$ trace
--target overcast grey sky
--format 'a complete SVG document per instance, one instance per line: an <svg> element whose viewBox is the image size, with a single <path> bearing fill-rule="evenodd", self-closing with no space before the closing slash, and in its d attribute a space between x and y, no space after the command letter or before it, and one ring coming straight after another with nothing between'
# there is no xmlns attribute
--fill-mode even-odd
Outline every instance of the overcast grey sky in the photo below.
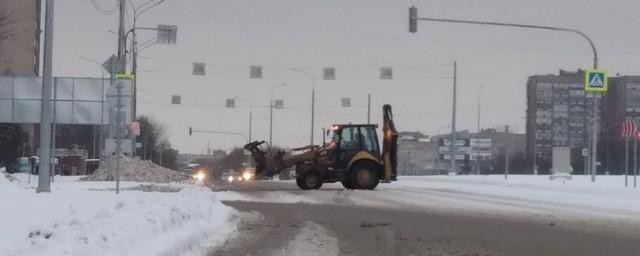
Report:
<svg viewBox="0 0 640 256"><path fill-rule="evenodd" d="M241 138L219 135L187 136L188 127L248 133L249 106L240 101L237 109L224 109L225 99L238 96L252 102L254 115L254 139L268 139L268 105L271 88L285 82L287 86L275 90L275 98L284 99L287 109L274 111L274 143L286 146L299 146L309 142L311 84L308 78L288 69L296 68L313 73L317 79L316 141L321 140L321 129L333 123L366 121L366 95L371 92L373 100L373 122L380 122L382 103L393 104L398 129L433 134L446 131L450 122L452 61L459 62L459 128L475 130L477 100L481 84L482 127L510 124L523 133L526 106L525 85L529 75L557 73L559 69L574 70L591 66L592 57L589 45L576 35L551 32L420 22L417 35L408 33L408 7L415 4L421 16L486 20L570 27L582 30L591 36L598 46L602 66L614 74L631 75L640 74L640 0L446 0L411 1L399 0L285 0L271 1L249 0L220 1L208 0L167 0L163 4L141 16L139 25L176 24L179 28L177 45L153 45L141 53L139 70L140 111L167 125L170 142L181 151L199 153L210 142L213 147L226 149L244 142ZM88 0L56 1L54 74L66 76L101 76L98 67L78 58L82 56L102 62L116 50L116 36L108 31L116 31L117 15L101 15ZM206 62L207 75L196 77L191 75L191 62ZM378 80L380 66L393 66L394 80ZM263 65L263 79L249 79L249 65ZM321 81L322 67L335 67L337 80ZM345 109L339 106L341 97L352 97L353 108ZM116 0L94 0L105 9L114 9ZM170 105L170 96L182 95L183 106ZM140 42L152 38L154 32L140 32Z"/></svg>

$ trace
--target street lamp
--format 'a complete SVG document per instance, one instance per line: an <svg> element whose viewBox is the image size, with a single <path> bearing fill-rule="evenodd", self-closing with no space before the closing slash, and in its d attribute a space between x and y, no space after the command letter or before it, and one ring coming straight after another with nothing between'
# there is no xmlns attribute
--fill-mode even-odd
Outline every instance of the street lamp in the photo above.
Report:
<svg viewBox="0 0 640 256"><path fill-rule="evenodd" d="M417 20L426 21L465 24L482 25L507 27L555 31L562 32L566 32L579 35L589 43L593 53L593 69L598 69L598 55L596 47L593 41L583 32L575 29L559 27L533 25L527 24L504 23L500 22L475 21L469 20L447 19L438 18L418 17L417 8L413 6L409 8L409 32L413 33L417 32ZM596 181L595 180L597 165L597 148L598 130L599 126L597 121L598 117L598 95L595 91L593 94L593 118L592 131L591 154L591 168L592 182Z"/></svg>
<svg viewBox="0 0 640 256"><path fill-rule="evenodd" d="M100 136L99 151L102 152L103 144L105 138L104 135L104 96L101 96L101 111ZM101 63L97 61L81 56L79 56L79 58L85 61L95 64L101 72L101 85L102 91L104 94L104 89L105 83L104 85L105 75L105 70ZM94 159L95 157L95 143L94 145ZM102 158L102 154L100 154L100 158ZM55 142L55 136L53 141ZM55 130L54 129L54 133L55 135Z"/></svg>
<svg viewBox="0 0 640 256"><path fill-rule="evenodd" d="M269 138L269 147L273 146L272 145L273 127L273 114L274 102L273 95L275 90L282 87L286 86L286 83L283 83L279 85L272 88L271 87L270 96L270 105L269 103L270 111L270 119Z"/></svg>
<svg viewBox="0 0 640 256"><path fill-rule="evenodd" d="M248 139L250 143L252 139L252 114L253 104L249 101L242 98L236 96L232 99L237 100L244 102L248 104L250 109L249 114L249 128ZM234 105L233 107L229 106L226 107L230 108L234 108L236 106Z"/></svg>
<svg viewBox="0 0 640 256"><path fill-rule="evenodd" d="M137 38L136 30L153 30L157 31L160 29L156 28L137 27L137 21L139 16L153 8L165 2L165 0L153 1L155 0L150 0L136 7L132 1L128 0L128 1L132 8L133 12L133 18L132 27L124 36L123 42L127 42L127 38L130 33L132 34L131 55L132 53L132 70L131 70L134 75L133 80L133 86L134 90L133 95L133 118L136 119L137 109L137 63L138 53Z"/></svg>
<svg viewBox="0 0 640 256"><path fill-rule="evenodd" d="M311 79L312 84L311 105L311 116L310 141L310 145L314 145L314 129L315 109L315 77L311 73L297 69L294 68L290 70L306 75Z"/></svg>

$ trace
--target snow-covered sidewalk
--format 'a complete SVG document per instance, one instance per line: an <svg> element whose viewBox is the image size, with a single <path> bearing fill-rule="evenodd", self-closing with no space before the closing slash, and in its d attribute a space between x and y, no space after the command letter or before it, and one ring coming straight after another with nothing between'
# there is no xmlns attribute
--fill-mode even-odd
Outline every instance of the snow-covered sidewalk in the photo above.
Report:
<svg viewBox="0 0 640 256"><path fill-rule="evenodd" d="M574 206L580 206L615 211L636 212L640 216L640 182L638 188L633 188L633 177L629 176L628 187L624 186L624 176L598 176L595 182L591 182L591 176L574 175L571 180L550 180L548 176L541 175L537 176L529 175L510 175L506 180L503 175L477 176L438 176L416 177L400 177L398 182L390 184L387 188L400 189L404 188L425 189L425 192L432 191L443 191L455 193L462 195L476 195L491 198L509 198L514 200L535 201L542 203L565 204L569 207Z"/></svg>
<svg viewBox="0 0 640 256"><path fill-rule="evenodd" d="M78 177L56 177L51 193L36 194L34 188L38 184L34 175L28 185L26 175L10 176L18 179L11 181L1 172L0 179L0 255L197 255L205 254L207 250L221 242L235 230L234 210L222 204L215 194L206 187L185 184L167 185L158 185L177 187L180 192L144 192L139 190L141 183L125 182L121 184L122 189L119 195L114 194L114 182L85 182L77 181Z"/></svg>

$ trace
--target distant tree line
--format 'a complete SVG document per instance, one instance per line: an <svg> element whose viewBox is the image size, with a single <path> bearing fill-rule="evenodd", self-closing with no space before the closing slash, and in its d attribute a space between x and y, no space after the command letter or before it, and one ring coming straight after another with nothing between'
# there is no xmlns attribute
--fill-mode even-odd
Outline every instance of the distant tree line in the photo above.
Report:
<svg viewBox="0 0 640 256"><path fill-rule="evenodd" d="M138 136L138 140L142 145L142 147L137 149L137 156L144 160L149 160L157 164L167 168L176 170L178 169L177 162L178 150L172 148L171 144L166 136L166 126L158 122L150 116L143 115L136 118L140 125L140 136Z"/></svg>

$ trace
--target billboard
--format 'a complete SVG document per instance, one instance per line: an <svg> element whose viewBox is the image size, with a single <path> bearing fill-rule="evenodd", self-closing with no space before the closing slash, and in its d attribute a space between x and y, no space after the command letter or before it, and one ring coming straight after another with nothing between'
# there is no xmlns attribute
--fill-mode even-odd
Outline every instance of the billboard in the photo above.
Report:
<svg viewBox="0 0 640 256"><path fill-rule="evenodd" d="M488 138L467 138L465 139L456 139L455 150L455 159L460 161L469 160L492 160L492 139ZM440 138L439 141L438 153L441 160L451 160L451 139L447 138Z"/></svg>
<svg viewBox="0 0 640 256"><path fill-rule="evenodd" d="M117 100L117 84L123 85L122 94L122 103L123 117L127 122L133 119L131 114L132 106L132 82L127 79L114 80L113 84L108 80L93 78L54 78L54 85L52 89L52 109L55 109L54 118L58 124L110 124L115 114L115 108ZM42 87L42 80L38 77L0 77L0 123L16 123L35 124L40 122Z"/></svg>
<svg viewBox="0 0 640 256"><path fill-rule="evenodd" d="M471 152L470 139L456 139L455 147L455 151L454 155L456 160L463 160L468 159L468 157ZM440 138L438 141L438 153L441 160L451 160L451 139L447 138Z"/></svg>
<svg viewBox="0 0 640 256"><path fill-rule="evenodd" d="M0 54L0 76L15 76L34 77L39 74L40 38L40 0L14 0L12 1L0 1L0 21L4 17L8 17L8 22L4 23L0 22Z"/></svg>

